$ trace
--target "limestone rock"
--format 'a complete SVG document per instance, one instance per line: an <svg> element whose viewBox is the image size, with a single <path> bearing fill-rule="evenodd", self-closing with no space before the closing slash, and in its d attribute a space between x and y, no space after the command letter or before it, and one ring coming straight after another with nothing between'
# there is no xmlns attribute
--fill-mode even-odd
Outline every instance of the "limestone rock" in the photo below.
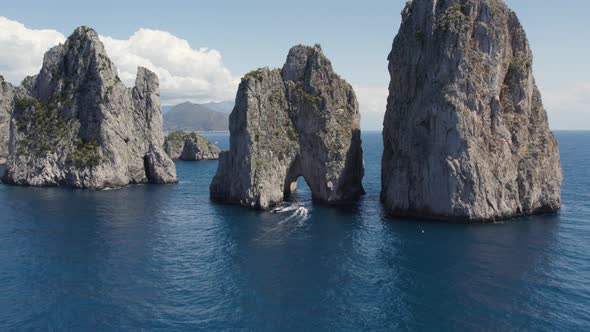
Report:
<svg viewBox="0 0 590 332"><path fill-rule="evenodd" d="M414 0L408 2L402 14L402 23L389 57L389 70L391 77L387 110L384 122L384 153L382 163L382 200L387 211L395 215L456 221L490 221L523 215L560 210L562 174L557 143L548 126L548 120L532 73L532 54L524 31L515 14L500 0Z"/></svg>
<svg viewBox="0 0 590 332"><path fill-rule="evenodd" d="M134 88L127 89L117 76L117 70L109 58L95 31L86 27L79 27L63 44L50 49L45 55L41 72L36 76L25 79L21 87L17 89L12 119L8 161L4 181L10 184L40 186L67 186L79 188L97 188L116 187L146 182L167 183L176 181L174 165L162 149L163 141L162 116L160 110L158 77L145 68L139 68Z"/></svg>
<svg viewBox="0 0 590 332"><path fill-rule="evenodd" d="M176 182L176 175L174 162L170 158L161 148L152 146L145 157L145 170L147 178L151 183L161 184L172 183Z"/></svg>
<svg viewBox="0 0 590 332"><path fill-rule="evenodd" d="M230 150L221 154L217 173L210 186L210 193L213 200L241 205L258 209L266 209L280 203L289 196L298 177L302 176L310 188L315 201L326 203L342 203L356 200L363 194L362 179L364 172L360 131L360 118L356 96L351 86L334 73L330 62L324 55L319 45L312 47L299 45L292 48L282 70L264 68L248 73L242 80L236 96L236 105L230 116Z"/></svg>
<svg viewBox="0 0 590 332"><path fill-rule="evenodd" d="M205 138L195 133L185 133L181 131L171 132L166 138L164 145L164 149L169 156L173 159L177 159L187 161L217 160L221 151L218 147Z"/></svg>
<svg viewBox="0 0 590 332"><path fill-rule="evenodd" d="M15 93L14 88L10 83L6 82L2 76L0 76L0 164L4 164L8 155L8 148L10 132L10 118L13 106L14 94Z"/></svg>

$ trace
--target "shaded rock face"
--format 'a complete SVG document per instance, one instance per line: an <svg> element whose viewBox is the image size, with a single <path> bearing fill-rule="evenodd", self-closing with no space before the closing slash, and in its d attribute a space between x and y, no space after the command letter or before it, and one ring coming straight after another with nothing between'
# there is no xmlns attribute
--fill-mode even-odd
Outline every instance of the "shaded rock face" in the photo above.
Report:
<svg viewBox="0 0 590 332"><path fill-rule="evenodd" d="M118 77L116 68L108 57L95 31L84 26L75 30L65 43L49 50L45 55L41 71L37 76L27 78L16 91L15 104L10 129L9 155L4 181L12 184L38 186L64 186L99 189L141 183L170 183L176 181L174 164L161 148L164 142L159 97L159 81L155 74L144 68L138 69L135 87L127 89Z"/></svg>
<svg viewBox="0 0 590 332"><path fill-rule="evenodd" d="M522 215L556 211L561 207L560 191L562 178L557 142L548 127L547 117L532 72L532 54L524 31L515 14L501 0L415 0L408 3L402 14L402 23L389 57L390 91L384 125L384 153L382 163L382 200L388 212L395 215L421 217L454 221L490 221Z"/></svg>
<svg viewBox="0 0 590 332"><path fill-rule="evenodd" d="M191 161L212 160L217 160L221 151L218 147L205 138L195 133L185 133L181 131L177 131L171 133L165 138L164 149L171 158L177 160Z"/></svg>
<svg viewBox="0 0 590 332"><path fill-rule="evenodd" d="M8 148L10 133L10 118L13 106L14 96L14 87L10 83L6 82L2 76L0 76L0 164L4 164L8 156Z"/></svg>
<svg viewBox="0 0 590 332"><path fill-rule="evenodd" d="M293 47L282 70L259 69L246 75L242 80L236 96L236 105L230 116L230 150L221 154L217 173L209 187L212 200L237 204L258 209L266 209L280 203L291 194L298 177L302 176L311 190L315 201L327 203L341 203L355 200L364 193L361 181L364 173L360 131L360 117L356 97L351 86L334 73L330 61L324 56L320 47L315 47L302 46Z"/></svg>

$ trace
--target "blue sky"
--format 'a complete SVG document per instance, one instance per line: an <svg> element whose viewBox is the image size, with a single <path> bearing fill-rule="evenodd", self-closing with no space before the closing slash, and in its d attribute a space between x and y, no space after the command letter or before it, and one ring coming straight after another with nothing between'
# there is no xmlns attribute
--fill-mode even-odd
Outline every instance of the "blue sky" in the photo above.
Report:
<svg viewBox="0 0 590 332"><path fill-rule="evenodd" d="M388 78L386 58L400 23L400 13L406 0L342 1L276 1L262 0L240 1L189 1L169 0L165 1L105 0L90 5L84 2L67 0L53 1L4 1L1 16L20 22L30 29L54 29L67 36L77 25L93 26L100 34L124 40L141 28L166 31L177 37L187 40L192 48L206 47L219 51L224 65L235 78L248 71L262 66L281 67L290 46L300 43L320 43L340 74L362 92L361 106L368 103L369 98L377 99L387 88ZM553 129L590 129L590 110L586 106L590 101L590 32L586 16L590 9L590 0L537 0L533 1L509 0L508 4L516 11L527 31L535 57L534 63L535 75L544 97ZM364 112L363 128L379 129L382 113ZM373 107L379 109L383 106L375 101Z"/></svg>

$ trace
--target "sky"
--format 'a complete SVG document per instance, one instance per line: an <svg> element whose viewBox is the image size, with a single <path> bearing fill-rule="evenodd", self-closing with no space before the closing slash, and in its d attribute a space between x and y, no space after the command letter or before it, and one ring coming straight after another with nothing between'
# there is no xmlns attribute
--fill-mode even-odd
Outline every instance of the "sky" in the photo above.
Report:
<svg viewBox="0 0 590 332"><path fill-rule="evenodd" d="M281 0L217 1L177 0L156 1L146 0L103 0L90 3L70 0L35 1L25 0L0 0L0 74L16 85L24 76L35 74L40 67L43 53L51 46L63 41L78 25L91 26L99 33L109 55L118 67L123 81L131 86L137 65L146 66L157 73L161 81L163 104L174 104L186 101L201 102L233 100L240 77L246 72L261 67L281 67L291 46L298 44L320 44L332 62L336 71L355 88L361 108L363 129L381 129L389 79L386 59L400 24L400 14L406 0L370 0L360 1L308 0L286 1ZM590 10L590 0L506 0L508 4L518 15L527 32L534 55L534 74L541 90L552 128L558 130L590 129L590 28L586 15Z"/></svg>

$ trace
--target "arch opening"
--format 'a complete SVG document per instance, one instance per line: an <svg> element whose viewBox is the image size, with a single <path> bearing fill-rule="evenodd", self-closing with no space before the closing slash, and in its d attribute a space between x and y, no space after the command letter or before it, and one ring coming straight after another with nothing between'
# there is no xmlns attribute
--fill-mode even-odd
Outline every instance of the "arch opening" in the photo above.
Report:
<svg viewBox="0 0 590 332"><path fill-rule="evenodd" d="M313 195L312 191L305 178L301 175L291 177L287 178L285 183L284 194L284 201L289 202L294 202L313 201Z"/></svg>

